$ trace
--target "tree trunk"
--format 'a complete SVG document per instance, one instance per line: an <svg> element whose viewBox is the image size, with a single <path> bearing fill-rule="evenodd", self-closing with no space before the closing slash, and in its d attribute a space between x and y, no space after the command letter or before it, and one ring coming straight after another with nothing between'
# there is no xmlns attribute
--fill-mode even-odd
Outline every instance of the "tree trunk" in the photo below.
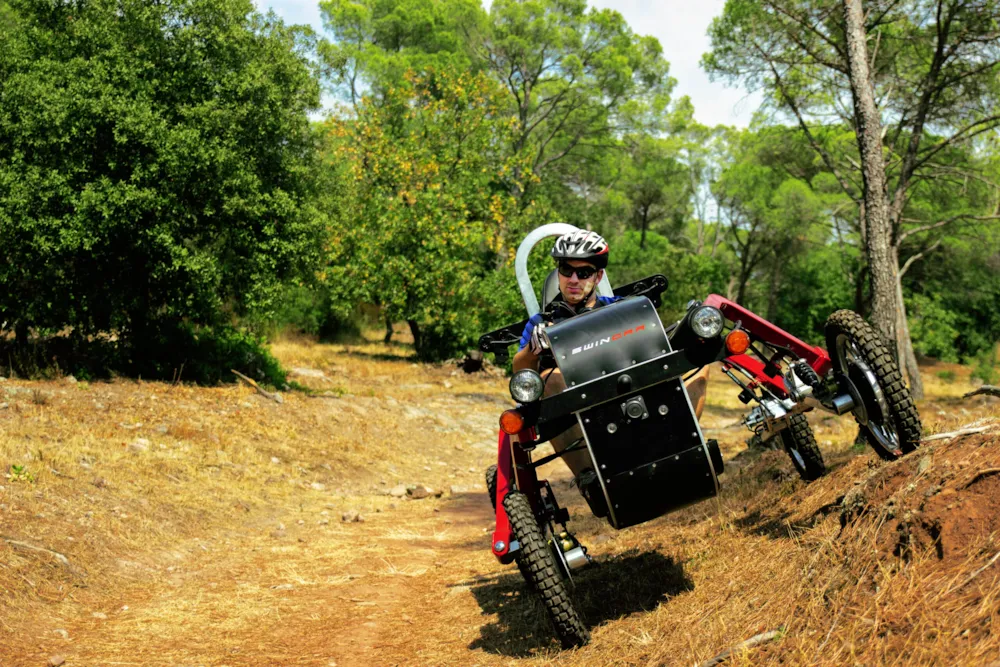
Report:
<svg viewBox="0 0 1000 667"><path fill-rule="evenodd" d="M419 354L421 347L421 334L419 325L415 320L409 319L407 322L414 340L414 348L417 352Z"/></svg>
<svg viewBox="0 0 1000 667"><path fill-rule="evenodd" d="M843 0L849 69L856 124L856 136L861 157L864 188L865 227L867 238L865 245L871 283L873 325L889 341L896 341L898 265L893 262L892 249L892 232L886 193L885 171L881 143L881 124L870 81L863 8L860 0Z"/></svg>
<svg viewBox="0 0 1000 667"><path fill-rule="evenodd" d="M648 217L648 208L644 206L641 221L641 230L640 249L643 249L645 244L647 227Z"/></svg>
<svg viewBox="0 0 1000 667"><path fill-rule="evenodd" d="M914 399L924 399L923 385L914 351L908 326L906 310L901 284L902 276L897 275L896 296L899 306L898 313L896 346L899 365L909 379L910 392ZM898 252L894 252L894 263L898 267Z"/></svg>
<svg viewBox="0 0 1000 667"><path fill-rule="evenodd" d="M386 344L390 344L393 336L393 324L390 317L386 315L385 320L385 333L383 341Z"/></svg>
<svg viewBox="0 0 1000 667"><path fill-rule="evenodd" d="M781 278L781 272L782 262L776 255L773 262L770 279L770 285L768 297L767 314L767 319L772 323L776 321L778 314L778 290Z"/></svg>

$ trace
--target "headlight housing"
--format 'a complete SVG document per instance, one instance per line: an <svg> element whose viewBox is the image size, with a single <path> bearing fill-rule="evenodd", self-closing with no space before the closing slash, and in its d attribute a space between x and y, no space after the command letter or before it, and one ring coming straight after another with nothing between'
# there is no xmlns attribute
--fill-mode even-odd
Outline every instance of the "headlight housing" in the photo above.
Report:
<svg viewBox="0 0 1000 667"><path fill-rule="evenodd" d="M722 331L724 324L724 318L720 310L711 306L702 306L693 312L690 319L690 326L697 336L704 338L710 338L718 336Z"/></svg>
<svg viewBox="0 0 1000 667"><path fill-rule="evenodd" d="M509 383L509 388L512 398L519 403L528 403L536 401L541 398L544 391L544 382L537 371L530 369L524 369L514 373Z"/></svg>

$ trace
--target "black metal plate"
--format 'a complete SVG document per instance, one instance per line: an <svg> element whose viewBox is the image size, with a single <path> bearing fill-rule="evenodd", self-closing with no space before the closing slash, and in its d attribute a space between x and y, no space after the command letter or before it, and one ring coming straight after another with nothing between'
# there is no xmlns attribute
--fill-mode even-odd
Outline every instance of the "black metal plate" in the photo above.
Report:
<svg viewBox="0 0 1000 667"><path fill-rule="evenodd" d="M635 365L666 354L671 348L652 302L646 297L631 297L615 303L577 316L554 325L546 330L552 351L568 388Z"/></svg>
<svg viewBox="0 0 1000 667"><path fill-rule="evenodd" d="M717 490L717 481L708 451L704 445L695 416L679 379L674 379L612 400L580 413L589 444L609 497L613 514L608 520L618 529L639 523L714 495ZM648 418L627 420L621 405L631 396L643 396Z"/></svg>

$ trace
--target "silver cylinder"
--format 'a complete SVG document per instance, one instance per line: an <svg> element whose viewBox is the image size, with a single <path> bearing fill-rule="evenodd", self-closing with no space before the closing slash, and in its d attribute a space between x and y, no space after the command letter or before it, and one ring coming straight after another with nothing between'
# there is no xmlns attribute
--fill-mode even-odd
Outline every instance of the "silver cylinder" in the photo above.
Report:
<svg viewBox="0 0 1000 667"><path fill-rule="evenodd" d="M834 410L838 415L842 415L854 409L855 405L854 400L850 394L843 394L836 397L830 402Z"/></svg>

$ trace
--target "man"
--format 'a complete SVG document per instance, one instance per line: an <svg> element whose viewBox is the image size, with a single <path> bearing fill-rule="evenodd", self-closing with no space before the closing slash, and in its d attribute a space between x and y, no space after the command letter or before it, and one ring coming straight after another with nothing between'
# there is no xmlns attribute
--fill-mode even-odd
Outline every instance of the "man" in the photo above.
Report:
<svg viewBox="0 0 1000 667"><path fill-rule="evenodd" d="M571 312L578 314L616 301L619 297L606 297L597 295L597 286L603 277L608 261L609 247L605 239L594 231L578 230L558 237L551 253L557 264L559 292L554 301L562 301ZM575 476L577 485L597 516L607 515L607 507L588 451L584 449L566 454L563 459ZM513 368L514 372L528 368L539 370L540 355L548 345L542 333L545 326L540 313L530 318L522 334L519 351L514 355ZM704 407L708 373L707 366L685 384L699 420ZM551 439L555 451L561 452L583 436L578 425ZM566 389L565 382L559 369L555 368L542 376L546 379L544 395L549 396Z"/></svg>

